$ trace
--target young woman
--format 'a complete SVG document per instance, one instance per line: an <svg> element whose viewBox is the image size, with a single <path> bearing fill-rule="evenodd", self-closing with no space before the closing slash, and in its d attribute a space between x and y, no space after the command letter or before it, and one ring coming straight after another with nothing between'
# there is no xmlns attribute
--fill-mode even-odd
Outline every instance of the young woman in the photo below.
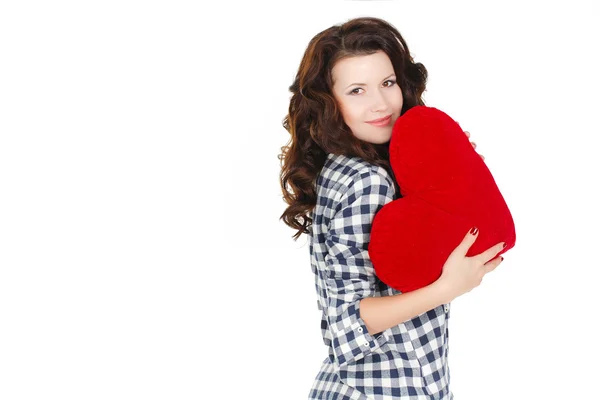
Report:
<svg viewBox="0 0 600 400"><path fill-rule="evenodd" d="M453 399L448 366L448 322L451 301L479 285L484 275L494 269L503 259L495 256L502 250L502 242L474 258L465 255L477 236L477 229L473 228L445 262L441 277L429 286L404 294L386 285L377 278L368 255L369 234L374 216L383 205L399 197L399 190L389 163L388 148L394 122L411 107L424 104L421 98L426 86L427 70L423 65L413 61L406 43L396 28L384 20L364 17L333 26L319 33L310 41L290 90L292 94L288 114L282 123L292 137L279 156L282 162L281 185L287 207L280 219L297 231L294 240L304 233L309 235L311 263L322 318L321 325L323 340L330 353L322 364L309 394L309 399Z"/></svg>

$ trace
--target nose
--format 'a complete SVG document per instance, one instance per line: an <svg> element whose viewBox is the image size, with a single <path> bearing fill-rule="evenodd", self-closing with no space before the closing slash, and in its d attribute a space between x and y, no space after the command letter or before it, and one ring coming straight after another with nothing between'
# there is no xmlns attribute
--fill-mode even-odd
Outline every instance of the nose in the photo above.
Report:
<svg viewBox="0 0 600 400"><path fill-rule="evenodd" d="M380 91L374 91L371 108L373 113L376 113L387 110L387 103L385 98Z"/></svg>

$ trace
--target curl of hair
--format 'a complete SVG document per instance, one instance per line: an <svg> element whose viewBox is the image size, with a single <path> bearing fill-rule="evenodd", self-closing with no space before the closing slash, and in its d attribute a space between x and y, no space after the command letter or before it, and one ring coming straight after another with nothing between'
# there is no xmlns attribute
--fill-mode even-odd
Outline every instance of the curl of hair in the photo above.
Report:
<svg viewBox="0 0 600 400"><path fill-rule="evenodd" d="M403 96L401 115L416 105L425 105L421 97L425 90L428 74L424 65L413 60L406 42L397 29L387 21L373 17L359 17L331 27L319 33L311 39L305 51L295 78L289 89L292 94L287 114L281 123L291 136L278 157L282 166L279 178L284 200L288 205L280 218L287 225L297 231L292 239L297 240L302 233L309 234L312 223L311 213L316 203L316 180L325 162L328 153L359 157L373 164L381 166L393 177L389 161L389 142L382 144L374 144L356 138L345 123L333 94L332 70L337 61L347 57L369 55L379 51L385 52L391 61Z"/></svg>

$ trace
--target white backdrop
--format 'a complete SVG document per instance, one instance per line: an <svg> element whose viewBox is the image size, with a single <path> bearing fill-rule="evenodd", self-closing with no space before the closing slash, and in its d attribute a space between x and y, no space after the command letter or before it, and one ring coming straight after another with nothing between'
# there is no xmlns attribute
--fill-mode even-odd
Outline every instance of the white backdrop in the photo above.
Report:
<svg viewBox="0 0 600 400"><path fill-rule="evenodd" d="M447 112L471 133L513 213L517 230L517 246L506 254L504 264L485 278L481 286L453 302L450 329L451 388L457 400L598 398L596 383L600 354L596 319L600 308L598 284L599 208L598 114L599 70L597 48L599 7L597 2L452 2L348 1L259 3L141 2L3 2L0 6L0 399L304 399L327 352L320 335L319 314L306 237L292 241L293 231L278 220L285 207L280 190L278 153L289 137L281 123L287 111L290 86L309 40L323 29L356 16L370 15L387 19L401 31L415 60L424 63L430 75L425 101Z"/></svg>

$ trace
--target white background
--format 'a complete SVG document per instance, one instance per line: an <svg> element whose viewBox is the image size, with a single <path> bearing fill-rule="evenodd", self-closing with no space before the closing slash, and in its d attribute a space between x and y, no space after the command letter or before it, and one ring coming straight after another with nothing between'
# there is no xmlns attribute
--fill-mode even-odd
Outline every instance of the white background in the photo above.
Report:
<svg viewBox="0 0 600 400"><path fill-rule="evenodd" d="M290 86L308 41L320 31L353 17L368 15L387 19L401 31L415 60L424 63L430 76L424 101L447 112L471 134L510 207L517 227L517 244L500 267L484 279L482 285L453 302L450 323L451 388L457 399L598 399L599 234L598 75L599 5L593 1L442 2L362 1L205 3L176 1L6 2L0 6L0 399L305 399L327 350L323 344L306 237L292 241L293 231L278 220L285 207L279 185L279 151L289 138L281 123L287 111Z"/></svg>

